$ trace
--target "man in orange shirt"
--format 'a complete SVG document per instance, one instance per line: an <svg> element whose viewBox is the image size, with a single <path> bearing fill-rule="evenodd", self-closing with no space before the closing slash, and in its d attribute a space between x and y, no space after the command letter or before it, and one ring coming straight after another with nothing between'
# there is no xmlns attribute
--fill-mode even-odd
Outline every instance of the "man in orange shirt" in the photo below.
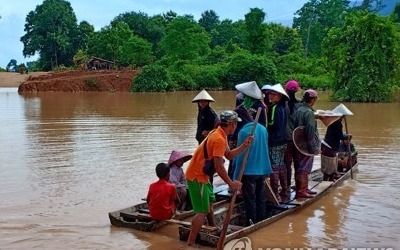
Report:
<svg viewBox="0 0 400 250"><path fill-rule="evenodd" d="M149 206L149 210L151 218L155 220L166 220L171 219L174 214L176 209L176 205L178 201L177 191L174 185L168 182L170 175L170 169L168 165L164 163L159 163L156 167L156 173L159 178L158 182L155 182L150 185L147 197L147 202Z"/></svg>
<svg viewBox="0 0 400 250"><path fill-rule="evenodd" d="M190 163L186 171L186 178L190 196L193 207L193 211L196 213L192 220L191 229L187 243L190 246L194 245L196 237L208 213L209 223L211 226L215 226L212 204L215 199L213 191L213 187L210 181L210 177L202 171L206 160L213 160L215 170L225 183L226 182L233 190L240 190L242 186L241 181L233 181L228 175L224 165L224 157L230 160L237 156L241 152L251 143L253 137L249 137L237 148L230 150L228 145L227 136L235 131L238 121L241 121L236 112L232 111L225 111L220 114L220 124L217 129L213 130L207 137L198 147L194 153ZM208 157L209 158L205 159L204 149L206 149Z"/></svg>

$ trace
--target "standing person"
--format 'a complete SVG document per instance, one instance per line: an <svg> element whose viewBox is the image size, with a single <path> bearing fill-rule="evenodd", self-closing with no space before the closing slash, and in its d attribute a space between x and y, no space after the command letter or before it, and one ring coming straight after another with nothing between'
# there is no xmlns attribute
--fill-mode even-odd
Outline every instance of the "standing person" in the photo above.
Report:
<svg viewBox="0 0 400 250"><path fill-rule="evenodd" d="M328 126L324 139L321 142L321 171L323 174L323 181L334 181L337 171L337 160L338 162L337 154L339 150L340 142L343 138L343 132L342 117Z"/></svg>
<svg viewBox="0 0 400 250"><path fill-rule="evenodd" d="M190 197L195 215L192 220L191 230L187 242L189 246L194 245L196 237L207 216L208 221L211 226L216 226L215 224L212 203L215 199L213 188L208 175L202 171L207 160L211 160L214 164L214 168L223 181L228 184L231 189L236 190L240 190L242 186L241 182L232 180L228 175L224 165L224 156L230 161L246 148L252 142L252 137L248 137L241 145L234 149L229 149L228 145L227 136L235 131L237 126L237 122L241 120L236 112L228 110L221 113L219 117L220 123L216 130L211 133L196 149L186 171L186 176ZM204 150L207 149L208 159L205 159Z"/></svg>
<svg viewBox="0 0 400 250"><path fill-rule="evenodd" d="M276 197L279 202L286 201L290 195L290 190L287 183L287 174L286 167L284 163L284 156L286 148L286 134L287 118L285 101L289 99L288 95L280 84L276 84L269 88L268 97L269 95L269 102L267 120L269 155L273 171L270 177L271 187ZM280 192L279 191L279 186L281 187Z"/></svg>
<svg viewBox="0 0 400 250"><path fill-rule="evenodd" d="M170 173L169 182L175 185L178 194L179 202L178 209L183 210L184 210L186 202L187 192L187 187L186 180L182 167L184 163L192 158L192 155L189 154L183 151L181 151L173 150L170 155L168 162L168 164L170 168Z"/></svg>
<svg viewBox="0 0 400 250"><path fill-rule="evenodd" d="M262 109L259 118L258 122L265 127L266 127L266 107L262 100L263 100L262 92L261 91L259 87L255 81L250 81L252 82L247 82L235 85L235 88L242 93L243 93L243 101L241 105L242 106L247 110L254 120L256 115L256 114L259 107Z"/></svg>
<svg viewBox="0 0 400 250"><path fill-rule="evenodd" d="M151 184L148 191L147 200L148 205L151 218L155 220L166 220L171 219L175 212L176 208L176 203L178 202L178 198L176 189L174 185L168 182L170 173L170 169L168 165L164 163L159 163L156 167L156 173L159 180Z"/></svg>
<svg viewBox="0 0 400 250"><path fill-rule="evenodd" d="M299 166L297 170L295 175L296 191L296 198L311 198L314 196L307 192L308 190L308 178L313 166L314 156L320 153L320 149L319 148L320 144L318 132L317 127L317 122L315 118L313 106L314 106L318 98L318 95L316 91L312 89L309 89L304 92L302 101L302 105L297 109L293 115L294 123L295 127L301 126L305 126L305 134L307 142L309 152L315 155L306 155L299 152Z"/></svg>
<svg viewBox="0 0 400 250"><path fill-rule="evenodd" d="M257 122L254 132L254 140L250 147L248 156L242 178L241 180L243 184L242 191L246 213L247 225L261 221L267 217L266 204L266 183L265 185L266 176L272 172L268 151L268 133L266 128L258 123ZM239 132L238 137L238 143L241 144L249 136L254 125L253 120L248 113L243 107L240 107L235 110L245 124ZM234 160L235 168L234 179L238 178L244 159L244 152L242 152Z"/></svg>
<svg viewBox="0 0 400 250"><path fill-rule="evenodd" d="M293 130L295 129L294 124L293 115L296 110L301 106L301 101L297 99L295 95L301 87L298 82L294 80L289 80L285 85L285 89L289 97L289 99L286 103L287 122L286 131L286 148L285 152L284 161L286 167L287 175L287 180L288 190L290 190L291 181L292 175L292 162L295 173L298 168L299 164L299 158L298 151L295 146L293 142Z"/></svg>
<svg viewBox="0 0 400 250"><path fill-rule="evenodd" d="M197 127L196 135L196 139L199 145L203 140L204 140L210 131L214 129L217 120L217 116L213 109L210 106L210 102L214 102L215 100L211 97L207 91L203 89L198 95L196 95L192 101L192 103L197 102L198 106Z"/></svg>

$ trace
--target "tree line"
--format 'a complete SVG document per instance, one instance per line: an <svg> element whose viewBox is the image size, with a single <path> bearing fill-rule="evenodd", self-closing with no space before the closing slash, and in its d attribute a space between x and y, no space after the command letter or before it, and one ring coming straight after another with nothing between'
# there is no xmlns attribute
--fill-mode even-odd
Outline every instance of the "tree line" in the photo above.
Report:
<svg viewBox="0 0 400 250"><path fill-rule="evenodd" d="M73 67L92 56L100 57L114 62L114 66L139 68L143 71L133 80L132 91L163 91L209 89L234 89L235 84L254 80L261 85L268 84L283 83L290 79L297 79L304 88L329 89L333 91L332 99L339 101L368 102L390 101L400 85L396 81L399 73L399 18L400 8L398 4L390 16L379 16L379 10L383 7L380 0L364 0L361 5L354 6L348 0L311 0L303 5L295 14L291 28L277 23L266 23L267 14L260 8L251 8L243 20L233 21L229 19L221 20L215 11L211 10L204 11L197 22L192 15L178 15L172 11L152 16L142 12L127 12L118 15L106 26L97 31L86 21L78 22L70 3L65 0L45 0L26 16L25 33L21 38L24 56L39 54L39 59L27 66L39 70L52 70L58 67Z"/></svg>

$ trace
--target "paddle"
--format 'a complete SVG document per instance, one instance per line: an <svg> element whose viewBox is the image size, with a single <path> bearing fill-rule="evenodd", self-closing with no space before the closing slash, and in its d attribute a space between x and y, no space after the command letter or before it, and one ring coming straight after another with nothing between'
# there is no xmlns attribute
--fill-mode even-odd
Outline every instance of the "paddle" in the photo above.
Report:
<svg viewBox="0 0 400 250"><path fill-rule="evenodd" d="M353 180L352 160L352 155L350 141L350 136L349 138L349 142L347 146L347 148L349 155L348 161L350 161L349 165L350 167L351 180L352 178ZM345 126L346 134L348 134L349 136L347 122L346 116L344 116Z"/></svg>
<svg viewBox="0 0 400 250"><path fill-rule="evenodd" d="M226 216L221 232L217 245L217 250L221 250L223 249L226 236L231 217L237 194L238 190L234 190L230 203L230 204L226 213ZM243 175L250 149L250 144L246 149L245 153L240 170L237 180L240 181ZM253 136L261 111L261 107L259 107L254 121L250 135L251 136Z"/></svg>

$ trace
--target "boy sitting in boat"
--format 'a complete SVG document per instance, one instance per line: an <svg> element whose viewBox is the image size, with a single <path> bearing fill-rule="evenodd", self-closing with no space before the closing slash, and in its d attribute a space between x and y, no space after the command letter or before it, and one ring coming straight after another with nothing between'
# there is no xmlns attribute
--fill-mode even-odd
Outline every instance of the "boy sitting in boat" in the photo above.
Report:
<svg viewBox="0 0 400 250"><path fill-rule="evenodd" d="M157 182L155 182L150 185L147 197L147 201L151 218L155 220L166 220L171 219L174 214L176 209L176 205L178 202L178 198L176 189L174 185L169 182L170 173L170 169L168 165L164 163L159 163L156 167L156 173L159 179Z"/></svg>
<svg viewBox="0 0 400 250"><path fill-rule="evenodd" d="M348 170L357 163L357 154L358 154L353 143L351 143L352 135L344 133L343 135L343 139L340 144L339 148L338 157L338 171L341 172ZM351 158L351 163L350 165L349 156L349 146L350 144Z"/></svg>
<svg viewBox="0 0 400 250"><path fill-rule="evenodd" d="M192 158L192 155L189 154L183 151L179 151L173 150L169 158L168 163L168 164L170 168L170 173L169 182L175 185L178 195L179 199L178 210L184 210L186 206L187 192L187 187L186 180L182 167L184 163Z"/></svg>

